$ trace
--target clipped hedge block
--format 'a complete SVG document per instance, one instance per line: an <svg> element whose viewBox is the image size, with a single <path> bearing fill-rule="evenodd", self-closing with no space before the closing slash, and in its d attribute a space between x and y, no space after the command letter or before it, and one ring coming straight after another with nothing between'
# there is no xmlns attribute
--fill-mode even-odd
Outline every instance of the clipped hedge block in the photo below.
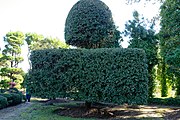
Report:
<svg viewBox="0 0 180 120"><path fill-rule="evenodd" d="M12 104L10 105L16 105L22 103L22 96L17 93L10 93L12 96Z"/></svg>
<svg viewBox="0 0 180 120"><path fill-rule="evenodd" d="M29 87L32 94L39 97L46 98L66 97L67 96L75 99L88 101L95 102L110 102L122 104L124 103L133 104L146 104L148 96L148 90L147 67L145 53L142 49L125 49L115 48L113 49L104 48L100 49L62 49L40 50L32 51L31 55L32 69L26 79L26 82Z"/></svg>
<svg viewBox="0 0 180 120"><path fill-rule="evenodd" d="M8 106L11 106L13 102L13 96L11 94L7 93L0 93L0 96L6 97L7 98Z"/></svg>
<svg viewBox="0 0 180 120"><path fill-rule="evenodd" d="M10 93L14 93L19 94L22 100L26 101L26 96L21 93L23 92L21 92L16 88L11 88L7 91Z"/></svg>
<svg viewBox="0 0 180 120"><path fill-rule="evenodd" d="M3 96L0 95L0 109L5 108L8 104L7 98Z"/></svg>
<svg viewBox="0 0 180 120"><path fill-rule="evenodd" d="M0 93L0 96L2 96L6 98L7 98L8 106L12 106L15 105L22 103L22 95L19 93Z"/></svg>

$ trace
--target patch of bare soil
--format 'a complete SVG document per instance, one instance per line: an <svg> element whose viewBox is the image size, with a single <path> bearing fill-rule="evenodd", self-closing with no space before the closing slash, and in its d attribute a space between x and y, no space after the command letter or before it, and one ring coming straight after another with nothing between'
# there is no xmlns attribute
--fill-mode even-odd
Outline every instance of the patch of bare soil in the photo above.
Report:
<svg viewBox="0 0 180 120"><path fill-rule="evenodd" d="M170 120L180 120L180 107L161 106L131 106L127 105L117 106L119 105L113 106L108 106L103 105L103 106L94 105L89 109L88 109L82 104L81 104L77 106L70 105L72 106L67 105L69 106L61 107L54 112L61 116L66 116L78 118L87 118L106 119L146 119L146 118L149 119L157 120L161 119Z"/></svg>
<svg viewBox="0 0 180 120"><path fill-rule="evenodd" d="M179 109L175 110L172 112L166 114L165 119L170 120L180 120L180 107Z"/></svg>

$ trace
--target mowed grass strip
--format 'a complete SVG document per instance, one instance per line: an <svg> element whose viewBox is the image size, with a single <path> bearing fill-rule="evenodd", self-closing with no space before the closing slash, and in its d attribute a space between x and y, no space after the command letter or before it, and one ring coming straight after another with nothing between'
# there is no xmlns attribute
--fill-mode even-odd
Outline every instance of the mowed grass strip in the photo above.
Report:
<svg viewBox="0 0 180 120"><path fill-rule="evenodd" d="M61 105L63 106L63 104L59 104L51 105L44 105L43 103L35 102L34 101L33 105L32 105L23 112L20 115L20 116L15 117L14 120L86 120L82 118L75 118L60 116L53 111L57 110L60 106L61 108ZM93 119L85 119L88 120L95 120Z"/></svg>

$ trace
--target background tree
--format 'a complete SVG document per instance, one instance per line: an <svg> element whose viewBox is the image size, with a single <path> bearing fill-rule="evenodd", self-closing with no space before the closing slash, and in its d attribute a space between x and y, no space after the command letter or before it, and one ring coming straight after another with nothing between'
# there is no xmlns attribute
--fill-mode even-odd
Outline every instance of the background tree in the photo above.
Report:
<svg viewBox="0 0 180 120"><path fill-rule="evenodd" d="M20 87L20 85L23 81L23 77L22 76L24 72L23 71L21 68L18 68L19 62L20 64L23 60L24 59L20 56L21 54L21 47L23 44L24 39L24 35L22 32L16 31L18 32L8 32L4 38L4 42L6 43L5 48L2 52L3 56L1 58L1 62L4 61L5 63L5 65L1 68L0 73L0 75L5 79L0 81L6 81L11 80L9 81L15 82L17 83L17 87Z"/></svg>
<svg viewBox="0 0 180 120"><path fill-rule="evenodd" d="M39 34L33 33L27 33L25 36L25 40L28 46L28 59L30 67L31 69L31 64L29 59L30 53L33 50L46 49L61 48L68 48L70 47L66 44L62 42L57 38L48 37L44 38L44 36Z"/></svg>
<svg viewBox="0 0 180 120"><path fill-rule="evenodd" d="M155 2L153 3L157 2L161 2L161 3L165 0L125 0L128 2L126 3L133 4L131 3L136 3L144 1L147 3L151 1Z"/></svg>
<svg viewBox="0 0 180 120"><path fill-rule="evenodd" d="M175 80L177 91L177 95L180 95L180 83L179 85L180 77L180 72L179 74L180 68L180 63L179 59L180 51L180 12L180 1L178 0L165 0L160 9L161 9L160 13L161 19L161 27L159 35L160 37L160 51L162 63L162 86L162 92L161 90L162 96L167 96L166 88L167 85L165 84L167 79L167 74L172 74L175 76Z"/></svg>
<svg viewBox="0 0 180 120"><path fill-rule="evenodd" d="M0 74L0 87L1 89L5 89L8 88L10 80L8 79L7 79ZM0 72L1 70L1 69L7 66L7 60L5 59L4 58L3 54L0 54Z"/></svg>
<svg viewBox="0 0 180 120"><path fill-rule="evenodd" d="M157 38L153 29L154 25L154 23L149 23L150 25L149 29L147 25L145 22L144 18L141 18L140 20L139 13L136 11L134 11L133 14L133 20L129 20L128 23L125 24L125 29L124 34L125 36L129 36L130 40L129 39L129 44L128 48L140 48L144 50L147 56L148 70L149 74L148 79L149 77L149 97L153 97L153 95L155 84L154 67L158 63L157 52L158 48L157 44L158 44Z"/></svg>
<svg viewBox="0 0 180 120"><path fill-rule="evenodd" d="M72 7L67 17L65 25L65 39L67 44L83 48L103 48L119 47L120 32L117 29L114 24L111 11L110 10L107 5L105 5L102 1L98 0L80 0Z"/></svg>

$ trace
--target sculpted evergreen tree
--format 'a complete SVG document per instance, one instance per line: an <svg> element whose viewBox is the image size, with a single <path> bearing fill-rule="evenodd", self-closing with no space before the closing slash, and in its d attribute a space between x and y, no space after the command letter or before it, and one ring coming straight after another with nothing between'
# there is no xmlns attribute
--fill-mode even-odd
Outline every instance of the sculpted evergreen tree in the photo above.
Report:
<svg viewBox="0 0 180 120"><path fill-rule="evenodd" d="M2 52L3 56L1 57L1 61L6 61L6 65L3 66L0 71L0 74L4 79L5 82L7 79L13 82L16 82L18 88L20 85L23 81L23 76L22 76L24 72L23 71L21 68L18 68L18 64L22 62L23 60L24 59L20 56L21 54L21 46L23 45L24 41L24 34L22 32L16 31L18 32L8 32L4 38L4 42L6 43L5 48Z"/></svg>
<svg viewBox="0 0 180 120"><path fill-rule="evenodd" d="M10 80L1 75L1 69L5 67L7 67L8 64L6 63L8 63L6 59L4 59L4 55L2 54L0 54L0 89L7 89L9 85Z"/></svg>
<svg viewBox="0 0 180 120"><path fill-rule="evenodd" d="M157 44L158 44L157 38L153 29L154 24L152 22L149 29L145 27L147 27L147 25L143 22L145 22L144 19L140 19L139 17L139 13L136 11L134 11L133 14L134 19L133 20L129 20L129 22L125 24L125 30L124 32L125 36L129 36L130 40L129 39L129 44L128 48L140 48L144 50L146 54L147 58L148 68L149 77L148 75L149 81L148 85L149 87L149 97L153 97L153 93L155 85L154 80L155 82L154 70L154 66L158 64L157 52L158 48Z"/></svg>
<svg viewBox="0 0 180 120"><path fill-rule="evenodd" d="M167 76L166 73L171 74L172 74L175 76L176 80L177 95L180 95L180 62L179 58L180 54L180 1L178 0L165 0L165 1L161 7L160 15L161 17L161 29L159 34L160 38L160 50L162 61L162 82L161 80L162 88L162 96L167 96L166 83Z"/></svg>
<svg viewBox="0 0 180 120"><path fill-rule="evenodd" d="M103 48L119 47L120 32L117 30L114 24L111 11L110 10L107 5L105 5L102 1L98 0L80 0L72 7L67 17L65 25L65 39L67 44L83 48Z"/></svg>

